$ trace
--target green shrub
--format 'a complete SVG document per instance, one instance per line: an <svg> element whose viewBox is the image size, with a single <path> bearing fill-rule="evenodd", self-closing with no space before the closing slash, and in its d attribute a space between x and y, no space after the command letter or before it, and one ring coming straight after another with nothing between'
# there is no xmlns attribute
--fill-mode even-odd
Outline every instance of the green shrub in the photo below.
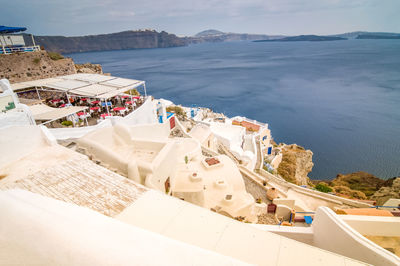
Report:
<svg viewBox="0 0 400 266"><path fill-rule="evenodd" d="M316 190L326 193L334 191L332 189L332 188L327 185L323 183L320 183L316 185L315 188Z"/></svg>
<svg viewBox="0 0 400 266"><path fill-rule="evenodd" d="M49 57L53 60L57 60L64 59L64 57L60 54L56 52L48 52Z"/></svg>
<svg viewBox="0 0 400 266"><path fill-rule="evenodd" d="M34 58L33 61L33 63L38 64L39 64L39 63L41 59L39 58Z"/></svg>
<svg viewBox="0 0 400 266"><path fill-rule="evenodd" d="M136 88L123 92L126 94L130 94L129 95L131 94L135 96L140 96L140 94Z"/></svg>
<svg viewBox="0 0 400 266"><path fill-rule="evenodd" d="M64 126L69 126L73 125L72 121L63 121L61 124Z"/></svg>
<svg viewBox="0 0 400 266"><path fill-rule="evenodd" d="M172 112L179 116L181 116L186 117L186 113L182 107L178 106L170 106L166 108L167 113L168 112Z"/></svg>

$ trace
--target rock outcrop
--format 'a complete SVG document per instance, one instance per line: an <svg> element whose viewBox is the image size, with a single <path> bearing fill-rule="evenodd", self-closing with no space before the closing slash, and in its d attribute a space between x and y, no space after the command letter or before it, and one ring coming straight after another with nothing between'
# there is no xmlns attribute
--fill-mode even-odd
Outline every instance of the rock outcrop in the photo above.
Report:
<svg viewBox="0 0 400 266"><path fill-rule="evenodd" d="M5 55L0 55L0 79L6 78L12 83L34 80L48 78L76 73L74 62L71 58L65 58L59 59L49 55L46 51L36 51L38 52L33 52Z"/></svg>
<svg viewBox="0 0 400 266"><path fill-rule="evenodd" d="M392 198L396 198L399 199L400 197L400 177L390 179L385 182L382 187L371 196L370 199L377 201L377 205L381 205L385 203L388 199Z"/></svg>
<svg viewBox="0 0 400 266"><path fill-rule="evenodd" d="M77 73L81 73L96 74L103 74L103 72L102 68L100 64L96 64L86 63L84 64L75 64L75 66Z"/></svg>
<svg viewBox="0 0 400 266"><path fill-rule="evenodd" d="M284 145L282 149L282 161L279 165L277 170L279 175L280 175L286 180L290 182L294 183L298 185L306 185L310 183L308 176L307 176L309 172L311 172L313 165L312 158L313 154L311 150L306 150L302 147L295 144L290 145Z"/></svg>
<svg viewBox="0 0 400 266"><path fill-rule="evenodd" d="M382 186L385 181L373 175L362 171L348 174L338 174L336 178L329 182L329 185L334 188L337 186L344 186L349 188L353 190L361 191L368 197L372 195Z"/></svg>

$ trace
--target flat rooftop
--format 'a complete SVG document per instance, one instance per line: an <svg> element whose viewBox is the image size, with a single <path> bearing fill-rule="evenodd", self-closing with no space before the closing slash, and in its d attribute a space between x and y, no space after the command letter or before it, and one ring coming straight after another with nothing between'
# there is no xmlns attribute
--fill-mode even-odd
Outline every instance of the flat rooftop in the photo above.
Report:
<svg viewBox="0 0 400 266"><path fill-rule="evenodd" d="M9 166L6 172L11 173L3 178L0 183L0 190L14 189L18 188L66 202L91 209L102 214L113 217L118 214L140 197L145 192L149 190L145 187L130 180L94 163L87 158L79 154L57 145L56 147L48 147L37 151ZM45 165L40 162L51 156L58 159L53 160L49 160ZM60 160L59 154L64 152L63 156L65 160ZM19 167L28 169L22 172Z"/></svg>

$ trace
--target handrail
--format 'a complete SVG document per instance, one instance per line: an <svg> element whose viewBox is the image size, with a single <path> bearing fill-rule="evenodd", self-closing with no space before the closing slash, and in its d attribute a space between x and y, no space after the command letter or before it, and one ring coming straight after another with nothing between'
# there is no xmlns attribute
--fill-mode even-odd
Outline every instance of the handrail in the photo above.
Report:
<svg viewBox="0 0 400 266"><path fill-rule="evenodd" d="M400 205L398 206L372 206L369 208L395 208L400 210Z"/></svg>
<svg viewBox="0 0 400 266"><path fill-rule="evenodd" d="M12 47L8 47L2 46L0 49L0 54L10 54L20 52L27 52L40 51L40 46L36 45L34 46L30 46Z"/></svg>

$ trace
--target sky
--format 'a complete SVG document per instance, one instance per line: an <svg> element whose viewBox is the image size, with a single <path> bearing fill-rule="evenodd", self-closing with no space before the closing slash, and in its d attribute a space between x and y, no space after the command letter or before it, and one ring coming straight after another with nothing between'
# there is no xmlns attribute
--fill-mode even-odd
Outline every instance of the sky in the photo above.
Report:
<svg viewBox="0 0 400 266"><path fill-rule="evenodd" d="M182 36L190 36L207 29L215 29L226 32L293 35L308 34L334 34L361 30L366 31L400 32L400 0L62 0L14 0L2 2L0 10L0 25L15 26L24 26L28 28L28 32L37 35L53 35L74 36L118 32L126 30L149 29L162 30Z"/></svg>

